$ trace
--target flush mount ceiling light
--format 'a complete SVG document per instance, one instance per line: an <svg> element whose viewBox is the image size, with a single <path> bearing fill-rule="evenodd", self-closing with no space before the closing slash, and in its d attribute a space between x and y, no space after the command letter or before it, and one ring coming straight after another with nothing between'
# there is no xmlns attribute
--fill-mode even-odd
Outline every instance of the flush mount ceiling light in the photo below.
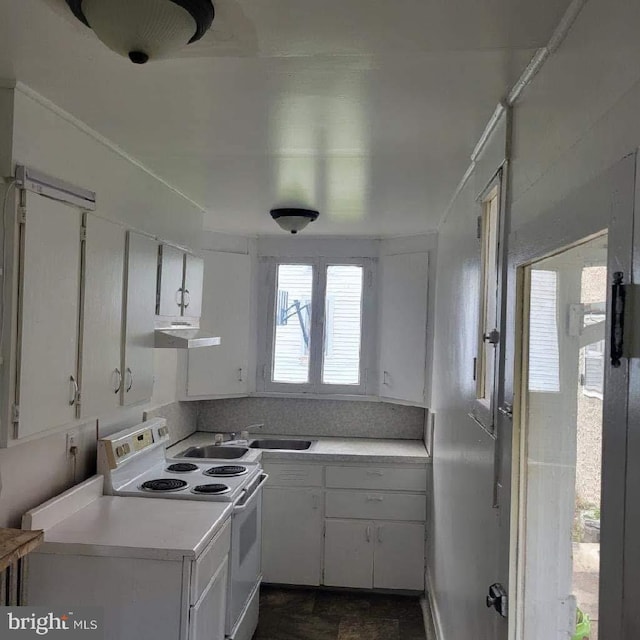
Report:
<svg viewBox="0 0 640 640"><path fill-rule="evenodd" d="M319 217L319 212L314 210L299 208L278 208L270 211L271 216L281 228L293 234L296 234L307 226L311 222L315 221Z"/></svg>
<svg viewBox="0 0 640 640"><path fill-rule="evenodd" d="M150 60L164 57L201 38L211 26L214 18L214 8L211 0L66 0L72 12L79 20L92 29L103 43L118 54L129 58L134 64L143 64Z"/></svg>

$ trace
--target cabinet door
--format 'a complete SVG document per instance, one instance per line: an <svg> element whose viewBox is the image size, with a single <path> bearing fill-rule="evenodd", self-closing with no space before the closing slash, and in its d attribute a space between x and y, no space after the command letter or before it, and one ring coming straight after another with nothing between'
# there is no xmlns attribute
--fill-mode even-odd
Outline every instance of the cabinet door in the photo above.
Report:
<svg viewBox="0 0 640 640"><path fill-rule="evenodd" d="M185 274L184 297L184 304L183 315L185 316L197 318L201 317L202 311L203 290L204 276L204 262L201 258L187 254L185 258Z"/></svg>
<svg viewBox="0 0 640 640"><path fill-rule="evenodd" d="M425 387L428 268L428 252L387 256L381 259L382 276L381 295L380 352L380 396L421 404L425 402Z"/></svg>
<svg viewBox="0 0 640 640"><path fill-rule="evenodd" d="M424 560L425 556L425 528L423 524L409 523L376 523L375 530L374 579L373 584L374 588L383 589L398 589L423 591L425 582Z"/></svg>
<svg viewBox="0 0 640 640"><path fill-rule="evenodd" d="M75 384L77 380L80 256L81 212L74 207L27 191L26 196L26 221L24 225L21 263L19 367L16 400L20 408L18 438L26 437L69 422L75 419Z"/></svg>
<svg viewBox="0 0 640 640"><path fill-rule="evenodd" d="M158 289L159 297L157 314L161 316L180 316L182 312L182 302L184 263L184 252L167 245L162 245L160 249L161 263L161 268L159 272L159 278Z"/></svg>
<svg viewBox="0 0 640 640"><path fill-rule="evenodd" d="M155 311L158 245L154 239L132 232L127 233L126 291L125 308L124 349L122 403L126 405L134 404L150 399L153 391L153 367Z"/></svg>
<svg viewBox="0 0 640 640"><path fill-rule="evenodd" d="M122 226L86 213L85 223L86 235L84 250L84 268L82 288L81 367L80 373L81 395L81 417L99 416L119 406L123 376L121 368L122 311L125 232Z"/></svg>
<svg viewBox="0 0 640 640"><path fill-rule="evenodd" d="M372 522L365 521L326 519L324 558L324 585L355 588L372 588L373 580L373 556L374 544L373 540L374 526Z"/></svg>
<svg viewBox="0 0 640 640"><path fill-rule="evenodd" d="M322 489L266 488L263 494L263 516L262 569L265 582L301 585L320 585L320 579L322 548Z"/></svg>
<svg viewBox="0 0 640 640"><path fill-rule="evenodd" d="M223 563L214 576L198 602L190 608L189 617L189 640L224 640L225 635L226 598L228 574L228 561L226 557Z"/></svg>
<svg viewBox="0 0 640 640"><path fill-rule="evenodd" d="M205 284L200 325L204 329L222 337L220 346L191 350L188 354L187 394L189 397L246 394L249 390L248 373L250 322L251 276L251 261L249 255L215 252L204 252L204 278Z"/></svg>

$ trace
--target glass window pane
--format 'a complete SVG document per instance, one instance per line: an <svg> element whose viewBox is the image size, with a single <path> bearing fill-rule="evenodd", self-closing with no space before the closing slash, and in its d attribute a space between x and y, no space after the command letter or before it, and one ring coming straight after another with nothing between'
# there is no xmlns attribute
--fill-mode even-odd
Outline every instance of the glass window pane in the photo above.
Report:
<svg viewBox="0 0 640 640"><path fill-rule="evenodd" d="M325 306L324 351L322 374L322 384L351 385L360 385L361 332L362 314L363 267L355 265L332 265L327 268L327 276Z"/></svg>
<svg viewBox="0 0 640 640"><path fill-rule="evenodd" d="M304 384L309 382L309 354L312 307L313 266L305 264L280 264L278 268L277 280L272 377L272 382Z"/></svg>

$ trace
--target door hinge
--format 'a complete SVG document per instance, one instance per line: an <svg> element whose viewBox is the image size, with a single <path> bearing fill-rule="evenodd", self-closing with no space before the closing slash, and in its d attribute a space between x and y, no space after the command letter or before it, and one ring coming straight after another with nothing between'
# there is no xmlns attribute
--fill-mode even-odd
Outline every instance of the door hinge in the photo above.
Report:
<svg viewBox="0 0 640 640"><path fill-rule="evenodd" d="M373 272L370 268L367 273L367 287L370 288L372 287L373 283Z"/></svg>
<svg viewBox="0 0 640 640"><path fill-rule="evenodd" d="M620 367L622 358L640 358L640 336L636 327L636 309L640 303L639 286L635 284L624 284L624 272L615 272L613 276L611 303L611 320L610 353L611 366L615 368Z"/></svg>
<svg viewBox="0 0 640 640"><path fill-rule="evenodd" d="M490 332L486 334L484 334L483 339L486 342L493 345L498 345L500 341L500 333L496 328Z"/></svg>
<svg viewBox="0 0 640 640"><path fill-rule="evenodd" d="M87 228L83 226L83 227L80 228L80 241L83 242L87 240Z"/></svg>
<svg viewBox="0 0 640 640"><path fill-rule="evenodd" d="M13 424L17 424L19 423L20 413L20 408L18 404L13 404L12 406L11 419Z"/></svg>
<svg viewBox="0 0 640 640"><path fill-rule="evenodd" d="M483 217L478 215L477 220L477 230L476 228L477 239L480 240L482 239L483 223Z"/></svg>
<svg viewBox="0 0 640 640"><path fill-rule="evenodd" d="M26 224L26 218L27 216L26 207L22 205L21 204L18 208L18 224Z"/></svg>
<svg viewBox="0 0 640 640"><path fill-rule="evenodd" d="M473 362L473 380L474 382L477 381L477 357L474 357Z"/></svg>

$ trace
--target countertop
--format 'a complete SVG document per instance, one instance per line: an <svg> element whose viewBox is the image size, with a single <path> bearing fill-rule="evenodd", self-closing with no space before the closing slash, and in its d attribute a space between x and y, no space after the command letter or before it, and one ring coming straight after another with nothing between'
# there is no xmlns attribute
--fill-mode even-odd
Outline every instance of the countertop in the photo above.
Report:
<svg viewBox="0 0 640 640"><path fill-rule="evenodd" d="M310 449L302 451L267 450L251 449L241 460L247 461L260 460L264 462L274 461L310 461L326 463L353 462L420 464L427 464L431 461L422 440L408 440L296 436L269 435L259 432L250 434L252 439L281 438L296 440L310 440L315 441ZM168 457L176 456L190 446L202 446L214 443L214 432L197 432L166 450Z"/></svg>
<svg viewBox="0 0 640 640"><path fill-rule="evenodd" d="M48 553L141 558L180 561L185 557L194 558L198 556L228 519L233 508L230 503L170 499L102 496L46 531L44 544L38 549L37 553Z"/></svg>

